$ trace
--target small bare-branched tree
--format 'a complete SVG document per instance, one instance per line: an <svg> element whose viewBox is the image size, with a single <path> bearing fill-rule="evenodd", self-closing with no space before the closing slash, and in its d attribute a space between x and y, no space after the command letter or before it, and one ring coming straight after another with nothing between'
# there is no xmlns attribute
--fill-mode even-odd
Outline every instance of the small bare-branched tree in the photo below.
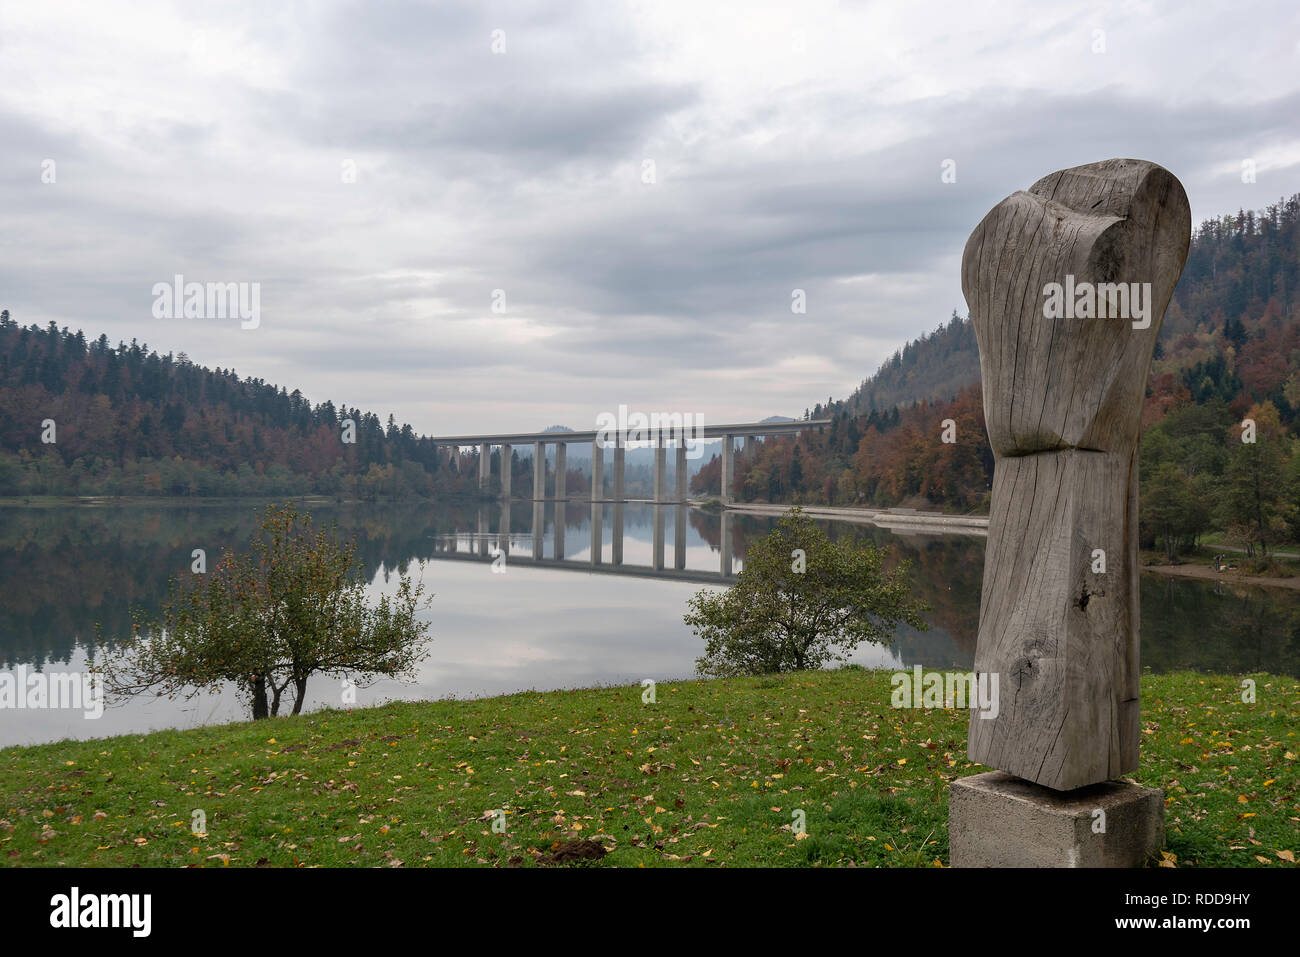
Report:
<svg viewBox="0 0 1300 957"><path fill-rule="evenodd" d="M283 692L292 689L295 716L305 703L308 680L315 673L349 678L361 686L380 677L408 677L423 657L429 624L417 616L425 606L423 585L401 575L394 596L385 595L373 606L366 601L366 583L352 543L340 544L332 530L315 527L310 515L291 505L269 507L250 551L240 555L228 550L211 572L175 578L156 618L136 613L134 638L113 648L102 644L98 669L110 699L152 693L159 696L192 695L231 682L249 702L254 720L279 714Z"/></svg>

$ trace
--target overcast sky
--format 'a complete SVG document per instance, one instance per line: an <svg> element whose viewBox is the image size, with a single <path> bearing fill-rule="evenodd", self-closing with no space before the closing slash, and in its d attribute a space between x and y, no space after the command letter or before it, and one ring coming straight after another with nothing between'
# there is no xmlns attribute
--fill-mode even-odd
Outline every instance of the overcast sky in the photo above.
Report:
<svg viewBox="0 0 1300 957"><path fill-rule="evenodd" d="M972 227L1002 197L1057 169L1120 155L1161 162L1183 180L1196 221L1300 192L1300 6L1293 1L1200 3L903 2L657 2L273 3L36 2L0 6L0 304L22 323L49 321L150 346L387 415L434 435L594 425L597 413L618 407L699 413L713 423L798 414L826 396L843 397L903 343L967 309L959 287L959 256ZM152 288L180 273L190 282L260 282L260 326L242 330L237 319L155 319ZM805 290L807 313L791 313L793 290ZM1242 183L1244 160L1254 161L1257 182ZM955 182L942 182L944 160L955 162ZM493 290L503 290L505 313L493 312Z"/></svg>

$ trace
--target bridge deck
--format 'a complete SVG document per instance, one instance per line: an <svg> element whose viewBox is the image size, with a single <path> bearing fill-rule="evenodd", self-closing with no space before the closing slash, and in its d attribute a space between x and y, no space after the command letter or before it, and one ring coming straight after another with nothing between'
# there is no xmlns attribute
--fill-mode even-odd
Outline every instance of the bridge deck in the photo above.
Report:
<svg viewBox="0 0 1300 957"><path fill-rule="evenodd" d="M486 435L433 436L429 439L439 445L520 445L539 442L546 443L593 443L601 433L600 429L580 432L544 432ZM724 438L729 435L734 437L747 436L766 436L795 433L832 424L830 419L817 419L785 422L749 423L706 425L698 431L687 428L688 437L701 434L705 440Z"/></svg>

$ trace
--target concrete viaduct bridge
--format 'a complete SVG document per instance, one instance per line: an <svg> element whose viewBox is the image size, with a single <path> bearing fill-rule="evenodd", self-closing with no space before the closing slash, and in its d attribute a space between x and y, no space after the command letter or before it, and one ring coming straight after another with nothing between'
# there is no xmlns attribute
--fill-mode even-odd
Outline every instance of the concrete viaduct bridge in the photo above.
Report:
<svg viewBox="0 0 1300 957"><path fill-rule="evenodd" d="M454 457L462 447L478 447L480 489L486 491L491 483L491 448L499 446L501 450L499 473L502 499L511 498L510 462L514 446L532 444L534 448L533 501L545 500L547 466L546 445L555 444L555 500L566 501L567 446L575 443L591 445L592 479L591 501L625 501L625 452L630 443L649 443L654 450L653 481L653 500L656 504L687 501L687 455L689 442L722 439L722 498L729 503L735 456L735 441L739 436L745 439L745 456L752 454L758 437L793 434L831 424L830 418L784 422L743 423L696 427L683 430L629 429L611 434L606 431L529 433L433 437L437 446L447 446ZM666 486L666 457L669 443L675 447L675 489L670 497ZM611 498L604 495L604 450L610 448L613 461L613 484Z"/></svg>

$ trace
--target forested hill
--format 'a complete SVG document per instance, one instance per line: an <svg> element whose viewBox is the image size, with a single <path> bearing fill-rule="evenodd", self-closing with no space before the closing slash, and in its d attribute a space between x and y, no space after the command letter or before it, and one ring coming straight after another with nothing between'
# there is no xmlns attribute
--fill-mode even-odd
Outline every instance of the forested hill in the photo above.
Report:
<svg viewBox="0 0 1300 957"><path fill-rule="evenodd" d="M1269 351L1277 343L1278 323L1295 318L1294 309L1300 289L1300 198L1299 194L1258 212L1243 211L1203 223L1194 233L1190 253L1163 325L1152 379L1168 373L1178 376L1202 363L1210 363L1230 345L1234 353L1209 373L1217 390L1227 399L1240 390L1235 381L1218 382L1228 366L1241 365L1242 384L1256 400L1270 399L1280 408L1296 404L1284 395L1285 380L1300 368L1300 357L1278 356ZM947 401L979 380L978 350L972 324L954 312L950 321L898 350L844 402L833 405L832 410L861 415L924 401Z"/></svg>
<svg viewBox="0 0 1300 957"><path fill-rule="evenodd" d="M1165 317L1144 399L1141 467L1143 540L1149 545L1159 538L1170 553L1210 529L1251 548L1300 539L1300 194L1262 210L1205 222L1195 231L1187 263ZM977 347L970 320L954 317L949 323L901 350L847 400L811 409L812 416L829 415L834 422L827 430L769 442L736 467L733 493L742 499L850 504L939 506L958 511L987 508L992 471L979 384ZM699 473L693 486L700 493L718 490L719 463L714 461ZM1242 442L1244 419L1254 421L1258 441ZM955 428L955 442L940 441L948 419Z"/></svg>
<svg viewBox="0 0 1300 957"><path fill-rule="evenodd" d="M865 415L874 410L886 411L902 406L908 406L922 400L941 401L953 398L957 392L980 379L980 371L977 344L972 323L954 312L949 322L934 331L909 342L859 386L839 410L855 415Z"/></svg>
<svg viewBox="0 0 1300 957"><path fill-rule="evenodd" d="M365 497L461 491L470 483L436 454L433 444L389 416L386 425L374 414L327 401L314 406L299 393L223 369L211 370L194 364L184 355L162 355L134 342L112 346L105 335L89 343L81 332L18 325L5 309L0 320L0 495L55 494L268 495L315 493ZM344 419L353 422L355 442L344 442Z"/></svg>

